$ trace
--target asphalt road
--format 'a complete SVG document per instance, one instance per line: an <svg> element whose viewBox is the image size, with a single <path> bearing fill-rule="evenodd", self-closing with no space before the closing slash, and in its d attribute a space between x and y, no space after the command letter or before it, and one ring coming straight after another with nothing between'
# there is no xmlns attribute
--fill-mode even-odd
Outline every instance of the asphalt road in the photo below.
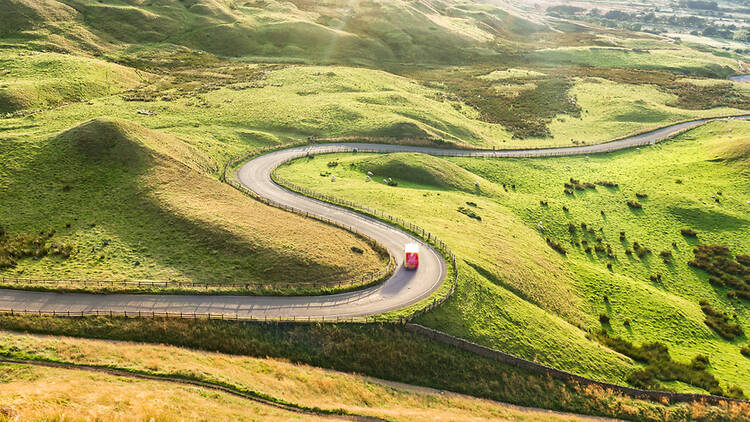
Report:
<svg viewBox="0 0 750 422"><path fill-rule="evenodd" d="M247 318L317 319L344 318L374 315L406 307L428 297L440 287L446 276L446 264L441 255L424 243L397 229L357 213L296 194L277 185L269 178L273 169L287 160L307 154L353 150L387 152L414 152L437 155L498 157L540 157L554 155L579 155L600 153L652 144L677 133L716 119L703 119L669 126L652 132L602 144L571 147L528 150L486 151L455 150L395 145L354 143L314 145L288 149L270 153L251 160L239 169L238 178L243 185L262 196L312 214L326 217L353 228L383 245L396 259L397 269L389 279L379 285L353 292L322 296L276 297L260 296L156 295L114 294L110 295L38 292L0 289L0 309L27 310L37 312L119 312L138 313L165 312ZM420 266L417 271L406 271L402 265L404 244L413 242L421 243ZM749 115L737 118L749 119Z"/></svg>

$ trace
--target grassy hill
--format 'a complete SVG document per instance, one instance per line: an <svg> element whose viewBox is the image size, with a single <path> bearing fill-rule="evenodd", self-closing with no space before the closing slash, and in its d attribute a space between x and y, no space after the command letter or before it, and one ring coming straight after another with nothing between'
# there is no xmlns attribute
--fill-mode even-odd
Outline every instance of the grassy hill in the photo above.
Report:
<svg viewBox="0 0 750 422"><path fill-rule="evenodd" d="M349 280L380 269L383 265L381 258L364 240L332 227L262 205L209 176L220 164L193 146L176 137L151 130L129 121L99 117L67 130L51 139L37 142L18 140L4 143L3 185L0 194L4 203L15 205L0 211L0 220L7 233L3 241L8 248L22 236L40 231L49 231L52 242L67 245L71 252L67 258L54 255L39 256L35 259L16 259L15 264L2 269L3 275L39 278L118 278L195 281L214 284L262 282L273 289L274 283L292 284L296 282ZM308 237L311 233L326 241L311 244ZM362 255L352 252L351 247L363 249Z"/></svg>
<svg viewBox="0 0 750 422"><path fill-rule="evenodd" d="M42 4L27 0L4 0L0 18L7 23L0 35L48 48L102 52L117 52L122 44L141 44L166 43L198 49L224 56L256 56L309 61L324 63L333 61L354 63L411 62L453 63L494 54L492 50L497 40L520 40L536 33L546 31L544 26L530 22L496 7L462 0L352 2L340 0L324 3L302 0L284 2L272 0L263 2L218 0L162 1L148 2L134 1L47 0Z"/></svg>
<svg viewBox="0 0 750 422"><path fill-rule="evenodd" d="M593 387L583 388L577 384L544 379L516 368L435 342L393 326L330 324L319 325L239 324L223 321L161 319L8 317L0 321L0 327L17 331L102 338L95 340L3 333L0 354L16 358L97 365L225 383L304 406L338 409L397 420L424 420L442 415L459 419L527 418L534 420L555 418L555 414L540 414L519 409L512 413L494 403L430 390L435 388L524 405L532 404L549 409L643 421L682 420L687 417L702 421L729 419L747 420L746 405L739 403L721 403L717 406L698 403L665 404L632 399ZM114 342L110 340L146 341L152 344ZM374 381L361 375L378 377Z"/></svg>
<svg viewBox="0 0 750 422"><path fill-rule="evenodd" d="M743 54L721 48L666 41L653 35L565 23L506 3L459 0L289 1L217 0L0 0L0 203L0 238L0 276L65 278L131 278L205 282L220 286L235 282L266 283L258 292L305 293L288 282L347 280L383 268L382 256L360 237L259 204L218 181L223 165L232 157L258 147L318 140L360 140L469 148L504 149L594 144L687 119L745 113L750 109L750 85L724 80L742 69ZM662 147L587 159L513 160L440 159L411 154L340 156L336 185L319 176L332 157L319 157L281 169L287 179L376 207L414 221L440 235L459 256L460 284L454 298L420 322L518 355L603 380L688 391L750 392L745 357L739 353L748 338L722 339L719 330L749 329L745 303L730 286L735 276L712 267L747 253L747 123L731 122L700 129ZM305 346L295 351L300 361L440 387L453 386L466 393L536 405L630 418L626 400L616 414L602 410L606 395L572 405L563 389L544 390L542 380L498 381L505 373L479 364L477 372L442 353L439 367L460 368L447 379L433 368L435 361L411 354L406 367L398 353L383 354L376 363L355 352L382 347L395 337L375 329L360 343L344 341L357 330L326 333L314 327L295 336L331 335L342 345L334 365ZM664 342L680 378L654 374L656 363L644 361L637 346L654 341ZM728 256L715 247L709 262L696 262L714 273L686 266L699 242L729 246ZM632 413L654 420L685 412L640 402ZM407 409L386 401L379 413L393 407L427 419L436 414L421 402ZM273 332L261 329L227 344L239 348ZM497 416L493 411L466 411L455 418ZM170 342L186 328L165 324ZM345 404L355 409L375 401L371 397ZM180 340L199 341L210 335L197 331ZM39 378L22 388L36 388L52 381ZM595 181L617 183L618 187L586 187ZM83 382L80 376L60 373L67 383ZM652 250L639 258L633 241ZM99 320L86 333L113 326ZM681 236L680 229L696 230L697 238ZM390 176L399 184L393 188L381 182ZM278 347L276 357L287 357L291 351ZM213 399L204 403L222 416ZM476 405L439 402L441 407ZM662 366L665 353L654 346Z"/></svg>
<svg viewBox="0 0 750 422"><path fill-rule="evenodd" d="M501 403L373 379L351 374L289 363L283 360L201 352L182 348L134 343L83 340L61 337L33 337L5 332L2 336L3 349L14 348L28 358L94 365L101 365L128 370L208 380L245 389L308 408L339 409L357 414L385 418L396 421L428 421L436 417L469 420L503 419L534 420L543 417L548 420L571 421L584 419L573 415L552 414L537 410L512 407ZM329 419L310 415L301 415L208 390L156 381L136 381L113 376L72 370L41 368L16 365L0 365L0 375L5 393L0 400L0 407L23 420L35 420L42 416L53 417L64 413L66 418L91 418L131 420L175 420L196 420L208 417L218 420L250 420ZM135 395L139 400L130 400Z"/></svg>
<svg viewBox="0 0 750 422"><path fill-rule="evenodd" d="M728 290L708 283L709 274L686 264L697 256L694 252L697 244L725 244L734 256L748 254L748 183L746 163L749 123L732 121L707 125L660 146L605 155L566 158L528 159L424 158L412 155L379 156L341 155L336 184L316 176L326 157L304 160L278 170L281 176L307 187L365 204L418 223L444 239L459 257L460 285L453 299L421 319L424 323L525 357L601 379L624 382L641 364L602 346L596 333L603 328L609 335L639 344L658 341L668 346L671 357L687 363L700 353L709 357L709 372L718 378L726 391L735 384L748 392L747 358L739 350L748 343L744 335L728 341L704 322L708 316L699 303L704 301L729 316L728 322L748 331L747 300L726 295ZM470 192L451 182L451 177L461 174L475 174L467 180L481 180L481 192ZM386 168L391 172L365 182L364 173L373 163L399 162ZM425 160L449 174L434 171L429 180L419 175ZM695 387L664 378L664 387L695 391ZM683 228L698 231L697 239L680 233ZM380 181L389 176L399 183L395 188ZM632 208L627 201L638 202L643 208ZM565 254L558 253L550 244L565 250ZM462 171L451 171L457 164Z"/></svg>

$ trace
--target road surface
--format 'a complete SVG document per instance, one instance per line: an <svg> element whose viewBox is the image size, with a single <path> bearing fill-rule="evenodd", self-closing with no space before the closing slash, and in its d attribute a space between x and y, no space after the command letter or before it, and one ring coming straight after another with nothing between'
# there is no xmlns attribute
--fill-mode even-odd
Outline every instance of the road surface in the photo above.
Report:
<svg viewBox="0 0 750 422"><path fill-rule="evenodd" d="M310 154L337 151L351 151L357 147L360 151L397 152L413 152L437 155L498 157L540 157L554 155L578 155L599 153L652 144L678 133L716 119L703 119L668 126L651 132L597 145L527 150L487 151L456 150L394 145L353 143L314 145L281 150L258 157L244 164L238 171L238 179L244 186L262 196L308 213L326 217L353 228L383 245L396 260L397 268L393 275L381 284L353 292L321 296L275 297L263 296L111 294L113 295L39 292L0 289L0 310L27 310L37 312L77 313L86 312L171 313L196 314L251 319L316 319L349 318L375 315L403 308L427 298L441 286L447 274L445 261L439 253L407 233L360 214L294 193L275 184L270 177L272 170L290 159ZM403 248L406 243L421 243L420 266L416 272L403 269ZM749 115L736 118L748 119Z"/></svg>

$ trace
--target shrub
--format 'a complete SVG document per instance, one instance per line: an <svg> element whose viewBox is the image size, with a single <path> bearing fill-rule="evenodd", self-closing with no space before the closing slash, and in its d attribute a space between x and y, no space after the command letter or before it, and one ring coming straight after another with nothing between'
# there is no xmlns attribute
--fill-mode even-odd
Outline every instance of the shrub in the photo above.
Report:
<svg viewBox="0 0 750 422"><path fill-rule="evenodd" d="M688 237L697 237L697 232L693 230L688 228L683 228L685 229L681 229L680 232L683 236Z"/></svg>
<svg viewBox="0 0 750 422"><path fill-rule="evenodd" d="M716 310L706 301L701 301L700 303L702 311L706 316L704 323L713 329L722 337L728 340L731 340L744 334L740 326L729 322L729 318L727 315Z"/></svg>
<svg viewBox="0 0 750 422"><path fill-rule="evenodd" d="M748 261L745 255L741 255L732 260L729 249L725 246L721 245L697 245L693 251L695 259L688 262L690 266L702 269L709 274L709 283L716 286L726 286L734 289L727 293L728 296L744 298L750 300L750 266L746 265Z"/></svg>
<svg viewBox="0 0 750 422"><path fill-rule="evenodd" d="M750 358L750 345L745 345L747 346L743 346L740 350L741 354L745 356L746 357Z"/></svg>
<svg viewBox="0 0 750 422"><path fill-rule="evenodd" d="M468 205L472 207L478 207L478 205L474 202L469 201L465 203L467 204L465 205Z"/></svg>
<svg viewBox="0 0 750 422"><path fill-rule="evenodd" d="M482 218L472 210L468 208L462 206L457 209L459 213L461 213L469 217L478 221L482 221Z"/></svg>
<svg viewBox="0 0 750 422"><path fill-rule="evenodd" d="M575 234L577 230L576 226L572 223L569 223L568 227L568 231L572 234Z"/></svg>
<svg viewBox="0 0 750 422"><path fill-rule="evenodd" d="M548 202L545 200L540 200L540 205L542 206L546 206L544 207L548 206Z"/></svg>
<svg viewBox="0 0 750 422"><path fill-rule="evenodd" d="M642 205L640 202L633 200L629 200L628 202L627 200L627 205L632 209L642 209Z"/></svg>
<svg viewBox="0 0 750 422"><path fill-rule="evenodd" d="M599 316L599 320L601 324L605 325L610 323L610 317L605 314L600 314Z"/></svg>
<svg viewBox="0 0 750 422"><path fill-rule="evenodd" d="M645 193L636 193L636 197L639 198L646 198L649 196Z"/></svg>
<svg viewBox="0 0 750 422"><path fill-rule="evenodd" d="M707 369L710 363L708 356L700 354L699 353L691 362L691 367L694 369L703 370Z"/></svg>
<svg viewBox="0 0 750 422"><path fill-rule="evenodd" d="M328 167L331 168L337 167L339 164L339 162L337 161L329 161L327 164Z"/></svg>
<svg viewBox="0 0 750 422"><path fill-rule="evenodd" d="M596 185L608 187L618 187L619 185L618 183L610 181L599 181L595 182Z"/></svg>
<svg viewBox="0 0 750 422"><path fill-rule="evenodd" d="M561 254L566 255L567 254L567 250L560 244L548 237L546 240L547 244L554 250Z"/></svg>
<svg viewBox="0 0 750 422"><path fill-rule="evenodd" d="M651 253L650 249L641 245L637 242L633 242L633 249L638 257L642 258Z"/></svg>
<svg viewBox="0 0 750 422"><path fill-rule="evenodd" d="M398 185L398 183L390 178L386 180L386 184L389 186L393 187L397 187Z"/></svg>
<svg viewBox="0 0 750 422"><path fill-rule="evenodd" d="M718 381L706 370L709 364L708 358L701 355L696 356L689 365L672 360L667 347L661 343L645 343L640 346L636 346L629 342L620 338L611 337L605 330L601 330L596 336L597 340L604 345L637 361L646 364L646 368L634 370L626 378L627 382L635 387L652 389L660 387L658 381L672 381L676 380L707 390L712 394L724 395Z"/></svg>
<svg viewBox="0 0 750 422"><path fill-rule="evenodd" d="M351 249L352 252L359 254L363 254L364 252L364 250L356 246L352 246Z"/></svg>
<svg viewBox="0 0 750 422"><path fill-rule="evenodd" d="M564 191L565 194L569 195L573 195L574 191L568 188L565 188Z"/></svg>
<svg viewBox="0 0 750 422"><path fill-rule="evenodd" d="M5 229L0 228L0 269L9 268L15 268L19 259L30 258L40 258L51 255L58 256L64 258L69 258L72 253L72 247L69 245L59 244L49 241L56 233L55 229L45 232L41 232L37 235L25 234L19 234L15 236L10 236Z"/></svg>

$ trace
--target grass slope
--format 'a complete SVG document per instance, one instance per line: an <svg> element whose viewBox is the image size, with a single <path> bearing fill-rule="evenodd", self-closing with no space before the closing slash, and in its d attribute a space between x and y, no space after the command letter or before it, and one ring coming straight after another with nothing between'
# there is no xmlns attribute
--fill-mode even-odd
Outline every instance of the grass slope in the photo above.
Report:
<svg viewBox="0 0 750 422"><path fill-rule="evenodd" d="M142 421L211 420L263 421L300 420L325 420L328 418L304 415L253 402L224 393L209 391L194 386L173 385L165 382L136 380L111 375L53 368L43 368L24 365L2 364L0 368L0 381L3 387L3 394L0 398L0 421L68 420L73 421L96 420Z"/></svg>
<svg viewBox="0 0 750 422"><path fill-rule="evenodd" d="M82 101L98 97L114 95L125 90L135 88L144 82L145 75L140 75L133 69L95 59L52 53L34 53L20 50L0 50L0 110L0 114L11 113L26 110L37 110L55 107L67 102Z"/></svg>
<svg viewBox="0 0 750 422"><path fill-rule="evenodd" d="M418 1L414 2L395 0L352 3L342 0L324 3L302 0L284 2L272 0L262 3L210 0L179 2L147 2L75 0L47 0L41 5L29 0L3 0L1 16L8 24L0 34L47 48L115 52L124 44L171 43L226 56L250 56L271 57L318 62L338 62L378 64L385 62L411 62L452 63L493 54L488 48L494 40L512 40L516 42L537 32L547 31L544 26L532 23L495 6L479 5L463 0Z"/></svg>
<svg viewBox="0 0 750 422"><path fill-rule="evenodd" d="M12 356L48 359L69 359L81 362L106 362L127 367L219 379L241 385L252 385L261 392L277 392L279 398L294 397L301 403L328 403L394 418L393 409L405 409L404 418L434 417L434 412L423 413L423 407L466 417L485 412L481 402L445 402L449 395L429 396L422 400L379 387L376 382L304 366L310 365L447 390L518 404L532 404L537 407L628 419L654 421L746 419L747 405L724 403L717 406L707 406L701 403L666 405L627 398L596 388L586 388L528 374L513 367L489 360L407 332L395 326L355 325L339 325L239 324L227 321L99 318L5 317L0 321L1 328L20 331L169 344L239 355L249 355L260 359L198 352L162 346L128 345L44 337L40 339L16 335L4 335L0 338L9 345L1 351ZM463 403L472 407L472 414L465 410Z"/></svg>
<svg viewBox="0 0 750 422"><path fill-rule="evenodd" d="M173 136L153 131L128 121L99 118L74 127L49 140L31 142L20 140L4 143L2 202L14 205L1 209L0 220L9 233L31 233L41 230L57 229L56 241L71 245L75 251L69 259L50 257L20 260L18 267L3 270L5 276L64 278L127 278L194 281L217 284L228 283L261 282L272 288L304 281L331 281L352 279L381 268L381 258L364 240L335 228L260 204L206 174L216 170L219 164L192 146ZM308 241L311 234L319 240L313 244ZM353 253L352 247L359 247L364 253Z"/></svg>
<svg viewBox="0 0 750 422"><path fill-rule="evenodd" d="M469 420L508 418L520 420L535 420L540 417L548 417L552 420L582 420L574 415L552 415L544 412L511 407L495 402L402 385L395 385L350 374L291 363L281 359L259 358L204 352L169 346L56 337L38 337L7 333L2 333L2 347L26 358L102 366L167 375L198 378L231 385L304 406L328 409L339 409L363 415L385 418L396 421L429 420L435 417ZM53 399L30 395L19 401L19 392L29 387L36 387L41 392L64 395L73 401L87 401L85 392L93 383L97 386L114 378L84 373L76 375L74 371L51 370L49 375L40 376L43 369L21 369L16 366L4 366L5 381L28 379L27 385L4 385L11 393L5 396L8 408L18 411L37 402L51 401ZM158 401L167 413L183 401L173 396ZM111 418L118 412L116 408L101 409L100 417ZM111 386L92 394L102 401L102 391L118 398ZM222 394L206 393L206 400L226 401ZM266 406L252 404L246 413L252 415ZM82 384L70 391L64 388L75 379ZM164 384L167 390L184 390L193 391L192 387L170 387ZM140 380L131 388L146 390ZM208 413L218 412L208 402ZM51 381L59 375L67 382ZM63 407L83 407L82 404L69 404ZM102 379L98 382L86 381L86 378ZM233 413L243 414L232 408Z"/></svg>
<svg viewBox="0 0 750 422"><path fill-rule="evenodd" d="M687 266L696 242L726 244L735 254L748 254L748 174L745 164L749 123L733 121L707 125L660 146L592 157L498 160L469 158L429 159L436 162L444 161L443 170L459 166L473 173L485 191L492 184L501 193L488 196L438 186L450 186L447 179L427 183L393 171L398 187L386 186L379 178L367 183L363 172L370 161L402 160L403 168L418 167L421 160L408 155L372 158L361 155L340 155L336 183L317 175L328 156L299 161L279 170L282 176L313 189L364 203L422 225L445 240L459 257L461 276L455 298L421 320L427 324L479 342L578 373L619 382L635 366L630 360L609 352L585 336L588 330L600 330L599 314L611 317L606 327L612 334L637 343L659 341L667 344L674 359L687 363L698 353L710 356L710 372L720 379L724 387L737 385L746 391L750 389L747 359L738 351L747 340L724 341L706 325L698 301L707 300L748 331L747 304L726 298L725 291L709 286L706 274ZM570 246L569 223L577 227L573 240L586 239L589 246L610 244L615 259L606 258L606 253L585 253L585 245ZM567 194L562 191L569 177L585 182L615 182L616 189L599 186ZM624 253L636 241L654 251L643 259ZM698 241L680 236L680 229L688 227L699 231ZM548 237L568 250L564 256L554 251L544 241ZM459 207L469 208L482 218L480 222L460 213ZM644 205L641 210L631 210L625 202L638 199ZM671 251L671 263L664 263L658 255L663 250ZM581 222L594 230L581 234ZM625 231L625 240L619 241L620 231ZM650 279L661 274L660 282ZM636 193L649 195L637 199ZM679 389L690 387L669 385Z"/></svg>

